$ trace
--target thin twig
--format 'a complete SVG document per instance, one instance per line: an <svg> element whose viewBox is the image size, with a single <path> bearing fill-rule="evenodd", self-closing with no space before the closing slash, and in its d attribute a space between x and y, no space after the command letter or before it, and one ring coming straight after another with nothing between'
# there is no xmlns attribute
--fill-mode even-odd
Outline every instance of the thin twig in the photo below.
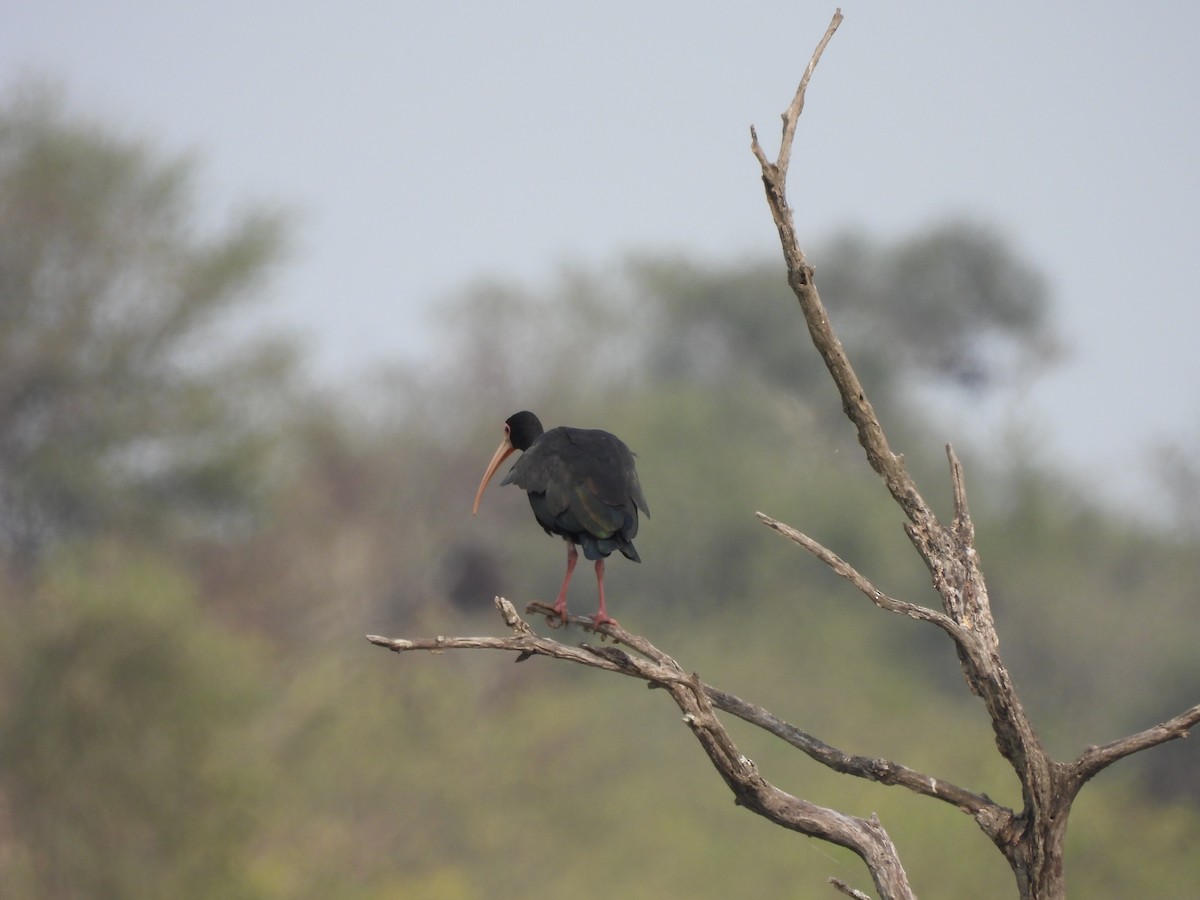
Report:
<svg viewBox="0 0 1200 900"><path fill-rule="evenodd" d="M804 107L807 86L823 53L843 19L840 7L835 12L830 24L813 53L803 75L789 108L782 116L782 135L780 151L776 165L781 179L786 179L794 140L794 133L800 116Z"/></svg>
<svg viewBox="0 0 1200 900"><path fill-rule="evenodd" d="M827 880L833 887L842 893L857 900L871 900L870 896L856 889L852 888L839 878L831 877Z"/></svg>
<svg viewBox="0 0 1200 900"><path fill-rule="evenodd" d="M1088 748L1072 765L1073 774L1078 783L1076 789L1103 769L1132 754L1173 740L1187 738L1191 729L1200 723L1200 705L1196 705L1171 719L1143 731L1103 745Z"/></svg>
<svg viewBox="0 0 1200 900"><path fill-rule="evenodd" d="M515 633L509 637L480 636L438 637L419 639L405 639L368 635L367 641L398 653L424 650L438 653L451 649L486 649L516 652L524 658L537 655L560 659L591 667L622 673L664 686L688 680L687 676L676 663L644 639L630 633L611 623L601 626L607 636L636 649L645 648L651 652L643 654L666 662L634 657L627 654L616 655L599 652L587 645L574 646L536 635L507 599L497 596L494 602L505 622ZM569 615L568 622L587 627L591 627L591 619ZM561 623L561 616L550 607L544 607L548 618Z"/></svg>
<svg viewBox="0 0 1200 900"><path fill-rule="evenodd" d="M968 640L968 634L945 613L916 604L894 598L885 593L838 555L807 535L761 512L757 512L756 516L769 527L803 547L856 587L879 608L918 620L929 622L936 625L958 641Z"/></svg>
<svg viewBox="0 0 1200 900"><path fill-rule="evenodd" d="M939 527L936 518L906 471L902 456L892 452L880 422L839 340L833 330L826 310L813 282L813 269L807 262L796 233L793 213L787 198L787 166L791 155L798 120L809 80L825 46L843 18L838 9L811 59L791 104L783 114L783 135L777 163L770 162L759 143L756 128L751 127L751 148L760 165L769 208L776 225L788 273L788 281L798 299L815 347L821 355L840 393L844 412L856 428L859 440L873 469L883 478L890 492L914 526L927 531Z"/></svg>
<svg viewBox="0 0 1200 900"><path fill-rule="evenodd" d="M947 443L945 448L951 471L951 481L953 494L954 510L953 526L955 534L961 545L969 547L974 545L974 528L970 516L967 500L965 481L962 464L957 457L952 445Z"/></svg>

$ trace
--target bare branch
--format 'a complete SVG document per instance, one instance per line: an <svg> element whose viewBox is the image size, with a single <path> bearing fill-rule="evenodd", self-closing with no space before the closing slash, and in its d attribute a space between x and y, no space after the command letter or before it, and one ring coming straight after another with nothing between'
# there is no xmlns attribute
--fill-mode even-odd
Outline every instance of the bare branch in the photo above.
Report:
<svg viewBox="0 0 1200 900"><path fill-rule="evenodd" d="M963 468L955 453L952 445L948 443L945 448L951 470L951 477L954 505L954 516L953 525L956 538L965 546L974 546L974 528L969 514Z"/></svg>
<svg viewBox="0 0 1200 900"><path fill-rule="evenodd" d="M800 116L803 111L807 87L815 69L825 49L842 21L843 17L840 8L835 11L829 26L814 51L802 77L793 100L788 109L782 116L783 129L779 156L776 164L781 178L785 179L790 161L791 152L794 140L794 132Z"/></svg>
<svg viewBox="0 0 1200 900"><path fill-rule="evenodd" d="M764 523L803 547L856 587L881 609L935 624L954 639L971 690L983 698L992 719L998 748L1011 763L1024 784L1037 780L1044 784L1048 776L1048 761L1012 685L1010 677L998 656L988 651L994 645L994 632L985 591L966 575L953 578L946 574L946 568L961 569L959 565L936 568L935 582L943 596L950 595L949 607L962 615L963 624L951 615L890 597L835 553L796 529L759 512L757 516ZM887 783L902 783L916 792L950 801L975 816L981 827L992 836L1009 825L1011 813L995 804L966 792L951 799L937 789L946 785L915 772L917 778L903 777ZM964 594L971 596L970 615L964 613ZM853 773L867 778L868 765L859 767ZM966 546L963 551L973 558L974 549ZM809 753L829 765L830 761ZM961 466L956 474L961 483Z"/></svg>
<svg viewBox="0 0 1200 900"><path fill-rule="evenodd" d="M396 652L423 650L438 652L448 649L496 649L519 653L523 657L542 655L640 678L666 689L684 714L683 718L740 804L782 826L844 847L858 854L867 866L884 900L906 900L913 896L894 846L879 821L847 815L790 795L764 779L753 762L742 753L714 712L719 703L745 711L753 707L732 696L711 688L645 639L610 623L591 629L633 650L636 656L614 646L571 646L535 635L508 600L497 596L495 605L514 634L510 637L446 637L412 640L368 636L368 641ZM532 610L547 615L547 620L562 621L558 613L543 604L533 604ZM570 615L567 621L589 627L592 620Z"/></svg>
<svg viewBox="0 0 1200 900"><path fill-rule="evenodd" d="M823 53L843 19L840 7L835 12L830 24L814 51L799 84L790 106L782 115L782 137L778 158L773 167L778 174L781 180L785 179L790 160L796 126L803 109L808 84ZM768 161L759 144L756 132L752 125L752 149L765 169L771 165Z"/></svg>
<svg viewBox="0 0 1200 900"><path fill-rule="evenodd" d="M644 639L613 625L602 626L605 635L649 658L645 660L615 647L572 647L550 639L537 637L505 598L497 597L494 603L515 635L508 637L444 637L410 640L368 636L370 642L397 652L428 650L438 652L448 649L498 649L528 655L543 655L637 677L666 688L684 714L684 719L733 793L738 803L787 828L846 847L862 857L885 900L902 900L913 896L893 845L879 822L849 816L790 795L766 781L741 752L713 711L718 703L746 711L751 705L704 685L696 675L686 675L680 666ZM569 621L586 626L591 620L572 616ZM557 617L552 609L538 605L536 610Z"/></svg>
<svg viewBox="0 0 1200 900"><path fill-rule="evenodd" d="M496 596L494 603L507 624L515 633L509 637L438 637L412 640L368 635L367 641L398 653L422 650L439 653L449 649L488 649L515 652L526 658L537 655L566 660L587 666L625 674L664 686L687 679L679 666L647 641L612 624L602 625L603 634L638 650L652 659L645 660L622 653L603 652L608 648L594 648L587 645L572 646L552 639L537 636L506 598ZM594 630L591 619L580 616L568 616L569 622ZM561 622L561 616L550 607L534 604L538 611L545 612L557 622Z"/></svg>
<svg viewBox="0 0 1200 900"><path fill-rule="evenodd" d="M1177 739L1188 738L1190 729L1200 723L1200 705L1196 705L1171 719L1143 731L1104 745L1089 747L1074 763L1071 768L1076 782L1076 791L1088 780L1110 765L1134 753Z"/></svg>
<svg viewBox="0 0 1200 900"><path fill-rule="evenodd" d="M538 637L505 598L497 597L494 603L514 635L510 637L438 637L414 640L368 636L370 642L398 653L422 650L438 653L451 649L492 649L519 653L519 659L539 655L615 672L646 681L652 686L690 690L702 715L697 721L703 722L725 759L739 757L727 734L711 714L714 708L735 716L783 740L834 771L891 786L898 786L953 805L973 816L987 834L993 837L1009 826L1013 813L986 797L886 759L849 754L826 743L783 720L762 707L700 681L697 675L688 675L676 661L643 637L611 624L602 625L603 636L628 647L646 659L639 658L616 646L568 645L552 639ZM547 622L561 627L561 616L551 606L533 602L527 609L545 616ZM594 630L590 618L570 615L567 621Z"/></svg>
<svg viewBox="0 0 1200 900"><path fill-rule="evenodd" d="M830 877L828 882L836 889L842 893L857 900L871 900L870 896L856 889L850 887L842 880L834 877Z"/></svg>
<svg viewBox="0 0 1200 900"><path fill-rule="evenodd" d="M836 554L805 534L758 511L755 515L768 526L803 547L827 565L837 574L846 579L870 599L879 608L918 620L934 623L960 642L970 639L968 634L946 614L926 607L899 600L884 593L869 580Z"/></svg>
<svg viewBox="0 0 1200 900"><path fill-rule="evenodd" d="M762 707L705 684L704 688L714 706L764 730L794 746L816 761L837 772L892 786L904 787L918 794L946 802L973 816L988 835L995 835L1008 825L1013 813L985 796L964 789L950 782L927 775L890 760L850 754L828 744L781 719Z"/></svg>
<svg viewBox="0 0 1200 900"><path fill-rule="evenodd" d="M813 268L808 265L796 234L793 214L786 196L787 167L808 82L825 46L842 19L839 9L809 62L793 101L783 115L783 133L778 163L770 163L759 143L756 130L751 127L752 149L760 164L769 206L779 234L788 272L788 280L799 301L814 344L832 375L841 396L844 411L856 427L859 440L871 465L884 480L890 492L914 525L925 528L936 525L936 519L905 469L902 457L892 452L877 416L831 325L826 311L813 282Z"/></svg>
<svg viewBox="0 0 1200 900"><path fill-rule="evenodd" d="M681 667L673 658L639 635L626 631L614 622L605 623L598 628L594 626L591 618L570 616L568 620L582 625L586 628L630 647L650 660L658 664L682 671ZM526 612L536 612L545 616L547 622L552 624L557 620L561 623L561 616L552 606L537 602L532 602L526 608Z"/></svg>

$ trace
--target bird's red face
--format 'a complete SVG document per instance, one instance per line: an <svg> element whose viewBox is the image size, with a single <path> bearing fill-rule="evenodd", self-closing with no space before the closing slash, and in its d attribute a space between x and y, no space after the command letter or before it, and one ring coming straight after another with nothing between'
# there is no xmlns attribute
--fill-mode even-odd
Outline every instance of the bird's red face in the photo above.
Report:
<svg viewBox="0 0 1200 900"><path fill-rule="evenodd" d="M486 470L475 497L473 509L473 515L477 514L478 508L485 490L490 480L506 458L513 453L515 449L511 441L510 426L506 422L504 430L504 438L492 458Z"/></svg>

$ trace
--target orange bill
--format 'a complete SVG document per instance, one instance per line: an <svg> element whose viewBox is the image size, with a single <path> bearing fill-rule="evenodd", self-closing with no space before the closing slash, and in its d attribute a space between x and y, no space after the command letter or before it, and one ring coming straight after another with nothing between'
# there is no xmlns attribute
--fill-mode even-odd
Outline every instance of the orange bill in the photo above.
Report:
<svg viewBox="0 0 1200 900"><path fill-rule="evenodd" d="M493 456L482 479L475 497L472 515L476 515L483 495L488 483L502 463L515 449L511 443L507 434Z"/></svg>

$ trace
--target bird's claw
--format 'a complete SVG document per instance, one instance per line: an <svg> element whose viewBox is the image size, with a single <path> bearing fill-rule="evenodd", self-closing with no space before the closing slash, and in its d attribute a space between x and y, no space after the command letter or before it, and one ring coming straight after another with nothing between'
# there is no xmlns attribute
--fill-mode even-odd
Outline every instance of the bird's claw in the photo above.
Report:
<svg viewBox="0 0 1200 900"><path fill-rule="evenodd" d="M602 625L610 625L619 628L620 626L616 620L608 616L597 613L592 619L591 628L597 630Z"/></svg>

